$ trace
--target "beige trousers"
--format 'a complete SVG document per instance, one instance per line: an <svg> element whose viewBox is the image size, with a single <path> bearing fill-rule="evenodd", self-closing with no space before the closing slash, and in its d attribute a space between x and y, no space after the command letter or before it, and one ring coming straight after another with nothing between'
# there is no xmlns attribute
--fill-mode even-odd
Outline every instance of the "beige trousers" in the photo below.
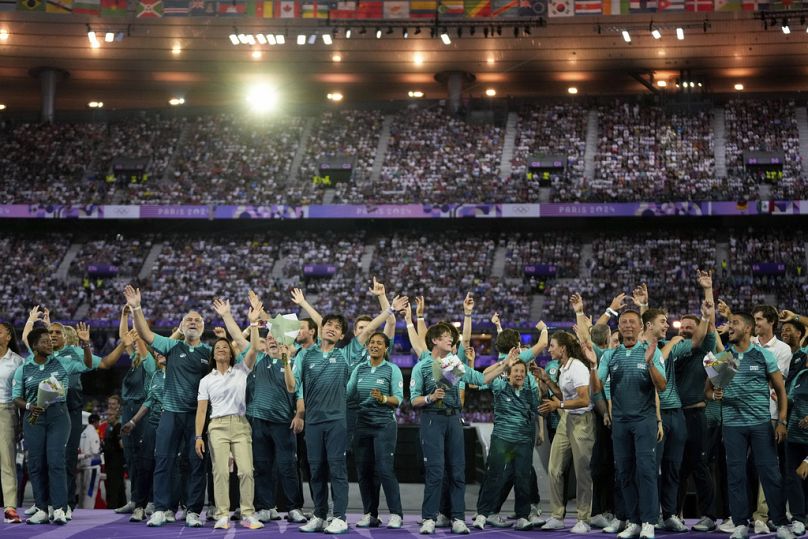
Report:
<svg viewBox="0 0 808 539"><path fill-rule="evenodd" d="M565 481L564 472L572 458L577 484L576 501L577 511L577 519L588 523L591 515L592 497L593 486L590 469L590 464L592 452L595 441L595 432L594 415L591 411L583 414L576 415L559 409L560 421L551 446L548 469L550 481L550 492L552 516L562 521L565 515L564 492Z"/></svg>
<svg viewBox="0 0 808 539"><path fill-rule="evenodd" d="M14 404L0 404L0 484L2 484L3 499L7 507L16 507L17 501L17 480L15 452L15 426L17 422L17 412Z"/></svg>
<svg viewBox="0 0 808 539"><path fill-rule="evenodd" d="M223 417L211 419L208 427L209 447L212 462L212 466L217 519L229 516L230 501L229 496L229 480L230 474L229 459L232 452L237 467L240 489L242 519L254 514L254 488L251 428L245 416L232 415Z"/></svg>

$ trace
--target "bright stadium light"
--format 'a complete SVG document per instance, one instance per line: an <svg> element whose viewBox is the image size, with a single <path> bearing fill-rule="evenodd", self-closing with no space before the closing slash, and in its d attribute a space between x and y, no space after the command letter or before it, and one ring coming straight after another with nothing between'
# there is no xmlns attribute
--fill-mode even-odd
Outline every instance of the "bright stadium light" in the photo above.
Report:
<svg viewBox="0 0 808 539"><path fill-rule="evenodd" d="M115 37L113 32L106 32L105 35L105 39L104 37L105 42L110 43L114 41L114 37Z"/></svg>
<svg viewBox="0 0 808 539"><path fill-rule="evenodd" d="M9 33L7 29L3 28L4 29L0 29L0 41L7 41L9 38Z"/></svg>
<svg viewBox="0 0 808 539"><path fill-rule="evenodd" d="M233 45L239 45L240 42L237 34L230 34L229 37L229 39Z"/></svg>
<svg viewBox="0 0 808 539"><path fill-rule="evenodd" d="M630 43L631 41L631 37L628 31L627 30L623 30L622 32L622 36L624 40L626 43Z"/></svg>
<svg viewBox="0 0 808 539"><path fill-rule="evenodd" d="M577 87L569 87L568 89L568 93L572 95L576 95L578 92L578 91Z"/></svg>
<svg viewBox="0 0 808 539"><path fill-rule="evenodd" d="M303 34L298 34L297 39L297 45L305 45L306 41L306 36Z"/></svg>
<svg viewBox="0 0 808 539"><path fill-rule="evenodd" d="M734 89L737 91L743 91L744 89L744 85L741 83L737 83L734 85Z"/></svg>
<svg viewBox="0 0 808 539"><path fill-rule="evenodd" d="M667 82L664 80L659 80L657 83L657 84L660 88L664 88L667 86Z"/></svg>
<svg viewBox="0 0 808 539"><path fill-rule="evenodd" d="M676 29L676 35L678 40L684 40L684 32L683 28L679 27L677 28Z"/></svg>
<svg viewBox="0 0 808 539"><path fill-rule="evenodd" d="M652 37L656 40L657 40L661 39L662 35L660 30L656 28L654 28L651 33Z"/></svg>
<svg viewBox="0 0 808 539"><path fill-rule="evenodd" d="M256 34L256 37L255 35L257 42L261 45L265 45L267 44L267 40L265 36L262 34Z"/></svg>
<svg viewBox="0 0 808 539"><path fill-rule="evenodd" d="M6 105L4 104L0 104L0 111L1 111L6 109Z"/></svg>
<svg viewBox="0 0 808 539"><path fill-rule="evenodd" d="M489 97L493 97L496 96L496 90L492 88L489 88L485 90L485 95Z"/></svg>
<svg viewBox="0 0 808 539"><path fill-rule="evenodd" d="M240 43L245 45L248 44L248 38L246 34L238 34L238 36L237 36Z"/></svg>
<svg viewBox="0 0 808 539"><path fill-rule="evenodd" d="M275 35L271 34L266 34L266 36L265 37L269 45L273 46L277 44L277 41Z"/></svg>
<svg viewBox="0 0 808 539"><path fill-rule="evenodd" d="M327 95L327 99L331 101L338 102L342 101L344 97L342 93L337 92L333 92L335 93L328 93Z"/></svg>
<svg viewBox="0 0 808 539"><path fill-rule="evenodd" d="M276 89L266 84L258 84L248 89L246 96L246 101L249 108L254 112L260 114L265 114L271 112L277 107L279 99L278 93Z"/></svg>
<svg viewBox="0 0 808 539"><path fill-rule="evenodd" d="M276 34L275 37L276 41L278 45L284 45L285 43L285 38L284 34Z"/></svg>
<svg viewBox="0 0 808 539"><path fill-rule="evenodd" d="M322 34L322 40L325 45L332 45L333 41L333 39L330 33L326 33Z"/></svg>
<svg viewBox="0 0 808 539"><path fill-rule="evenodd" d="M451 39L447 31L445 29L440 33L440 38L444 45L448 45L447 46L451 44Z"/></svg>

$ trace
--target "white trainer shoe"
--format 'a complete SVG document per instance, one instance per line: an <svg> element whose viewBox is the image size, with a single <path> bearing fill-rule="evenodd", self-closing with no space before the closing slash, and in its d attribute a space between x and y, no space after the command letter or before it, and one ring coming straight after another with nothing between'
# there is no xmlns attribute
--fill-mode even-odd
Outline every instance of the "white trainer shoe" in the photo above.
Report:
<svg viewBox="0 0 808 539"><path fill-rule="evenodd" d="M324 533L329 534L342 534L348 532L348 526L346 522L340 518L335 517L328 526L324 529Z"/></svg>
<svg viewBox="0 0 808 539"><path fill-rule="evenodd" d="M435 521L435 528L447 528L452 526L452 521L446 516L440 513L439 513Z"/></svg>
<svg viewBox="0 0 808 539"><path fill-rule="evenodd" d="M525 531L529 530L533 528L533 526L529 520L524 518L519 518L514 525L514 529L518 531Z"/></svg>
<svg viewBox="0 0 808 539"><path fill-rule="evenodd" d="M616 536L620 539L632 539L640 537L641 529L640 525L633 523L628 523L623 531Z"/></svg>
<svg viewBox="0 0 808 539"><path fill-rule="evenodd" d="M592 530L589 524L583 521L579 520L572 528L570 532L574 534L587 534Z"/></svg>
<svg viewBox="0 0 808 539"><path fill-rule="evenodd" d="M129 519L130 522L142 522L145 517L145 513L144 508L136 507L133 511Z"/></svg>
<svg viewBox="0 0 808 539"><path fill-rule="evenodd" d="M203 526L203 524L200 518L198 513L188 511L186 515L185 522L187 527L195 528L199 528Z"/></svg>
<svg viewBox="0 0 808 539"><path fill-rule="evenodd" d="M241 519L240 524L242 527L253 530L258 529L264 528L264 523L260 521L253 515L250 515Z"/></svg>
<svg viewBox="0 0 808 539"><path fill-rule="evenodd" d="M289 511L287 515L287 520L294 523L305 523L309 520L305 516L300 509L294 509Z"/></svg>
<svg viewBox="0 0 808 539"><path fill-rule="evenodd" d="M229 529L229 518L227 515L216 520L216 522L214 525L214 529L225 529L223 530Z"/></svg>
<svg viewBox="0 0 808 539"><path fill-rule="evenodd" d="M313 516L307 523L299 528L299 531L306 533L322 532L325 528L325 524L324 520L318 517Z"/></svg>
<svg viewBox="0 0 808 539"><path fill-rule="evenodd" d="M473 527L478 529L483 530L487 521L487 517L483 515L478 514L474 519L472 523Z"/></svg>
<svg viewBox="0 0 808 539"><path fill-rule="evenodd" d="M375 517L368 513L364 515L356 524L356 528L374 528L380 526L381 522L377 517Z"/></svg>
<svg viewBox="0 0 808 539"><path fill-rule="evenodd" d="M35 525L36 524L47 524L49 521L48 513L42 510L38 510L35 512L26 519L26 523Z"/></svg>
<svg viewBox="0 0 808 539"><path fill-rule="evenodd" d="M401 529L403 522L402 516L395 514L391 514L386 527L390 529Z"/></svg>
<svg viewBox="0 0 808 539"><path fill-rule="evenodd" d="M113 513L120 514L130 514L134 511L135 507L135 503L131 501L130 501L123 506L115 509Z"/></svg>
<svg viewBox="0 0 808 539"><path fill-rule="evenodd" d="M654 539L655 535L655 528L654 524L650 523L643 523L641 528L640 539Z"/></svg>
<svg viewBox="0 0 808 539"><path fill-rule="evenodd" d="M565 528L565 525L563 521L552 516L541 528L541 530L548 531L560 530Z"/></svg>
<svg viewBox="0 0 808 539"><path fill-rule="evenodd" d="M419 530L419 534L428 534L426 535L434 534L435 530L435 521L431 519L425 519L422 524Z"/></svg>
<svg viewBox="0 0 808 539"><path fill-rule="evenodd" d="M167 522L166 516L166 512L162 511L155 511L147 522L147 526L152 527L160 527L166 524Z"/></svg>
<svg viewBox="0 0 808 539"><path fill-rule="evenodd" d="M736 526L729 539L748 539L749 531L748 526L744 525Z"/></svg>
<svg viewBox="0 0 808 539"><path fill-rule="evenodd" d="M451 530L453 534L469 534L470 532L466 524L463 520L457 519L452 522L452 530Z"/></svg>
<svg viewBox="0 0 808 539"><path fill-rule="evenodd" d="M730 517L719 526L718 530L722 532L731 534L735 531L737 527L734 523L731 517ZM748 535L748 528L747 533Z"/></svg>

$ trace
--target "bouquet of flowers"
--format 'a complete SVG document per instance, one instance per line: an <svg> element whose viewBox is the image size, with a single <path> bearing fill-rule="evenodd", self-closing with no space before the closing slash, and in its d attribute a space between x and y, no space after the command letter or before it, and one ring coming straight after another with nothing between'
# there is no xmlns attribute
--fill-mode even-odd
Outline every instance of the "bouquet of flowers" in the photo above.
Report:
<svg viewBox="0 0 808 539"><path fill-rule="evenodd" d="M37 407L45 409L50 405L65 395L65 390L63 386L55 376L51 375L49 378L39 383L38 387L36 403ZM36 424L38 416L31 414L28 419L30 424Z"/></svg>
<svg viewBox="0 0 808 539"><path fill-rule="evenodd" d="M433 362L433 372L435 380L440 384L450 387L456 386L463 377L465 373L465 366L456 354L449 354L441 360Z"/></svg>
<svg viewBox="0 0 808 539"><path fill-rule="evenodd" d="M727 387L734 377L738 370L738 363L735 357L729 352L726 351L716 356L711 351L703 358L703 364L706 372L713 386L717 388Z"/></svg>

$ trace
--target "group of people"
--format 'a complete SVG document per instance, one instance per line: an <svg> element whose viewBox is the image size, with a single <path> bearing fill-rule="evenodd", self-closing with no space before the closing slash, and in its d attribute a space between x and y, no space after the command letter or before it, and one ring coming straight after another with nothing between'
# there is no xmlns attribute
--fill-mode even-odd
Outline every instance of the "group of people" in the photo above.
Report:
<svg viewBox="0 0 808 539"><path fill-rule="evenodd" d="M467 391L492 391L494 424L473 525L558 530L566 528L567 475L574 472L577 513L572 533L587 533L596 526L623 539L654 537L655 527L676 532L688 531L682 519L689 477L695 480L700 518L692 530L704 532L719 529L738 539L775 529L778 539L790 539L805 532L808 465L808 400L804 317L765 304L743 313L714 298L711 273L699 271L695 278L702 292L700 313L678 316L678 334L668 340L668 312L651 303L646 285L616 297L596 321L586 314L584 298L572 293L573 331L550 331L539 321L539 340L524 348L519 331L503 327L495 315L497 361L482 372L474 369L476 353L472 344L473 296L465 295L461 328L443 320L427 327L425 299L418 297L413 308L405 295L389 300L384 285L374 280L369 292L379 300L379 314L358 317L351 328L342 314L321 315L296 288L290 298L308 317L298 320L271 319L258 295L249 291L248 328L239 328L227 300L215 298L212 308L223 323L212 343L202 342L206 318L198 311L189 311L169 338L152 332L143 310L140 289L125 287L118 346L103 358L92 354L88 325L79 324L74 337L35 306L21 336L29 351L25 359L14 353L14 328L0 323L0 466L7 521L21 521L10 501L18 497L8 469L14 462L14 431L20 410L36 507L27 522L65 524L76 501L73 474L78 467L71 434L81 422L74 404L82 371L113 367L124 352L133 359L123 381L121 433L132 487L131 501L117 511L131 513L130 520L158 527L174 520L180 502L185 506L185 525L200 528L206 488L215 508L206 510L218 529L228 529L231 519L231 481L238 482L238 513L242 526L255 530L280 517L277 506L287 507L287 519L304 532L347 532L347 451L354 453L364 513L356 527L379 527L380 490L384 489L391 529L403 526L403 510L394 468L397 428L394 410L405 400L403 373L389 358L397 316L403 316L412 350L420 358L411 372L408 400L419 411L424 480L420 533L431 534L441 525L466 534L464 437L460 417ZM532 449L549 438L551 445L549 464L550 516L542 517ZM314 513L304 513L296 443L302 432ZM734 366L734 376L720 384L708 376L703 361L709 353ZM68 391L45 408L36 396L41 382L55 379ZM515 491L514 523L500 515L511 488ZM545 349L551 360L541 369L535 360ZM715 492L726 492L728 511L719 502ZM757 477L747 476L747 460L751 457ZM716 326L716 310L725 322ZM718 456L713 472L710 457Z"/></svg>

